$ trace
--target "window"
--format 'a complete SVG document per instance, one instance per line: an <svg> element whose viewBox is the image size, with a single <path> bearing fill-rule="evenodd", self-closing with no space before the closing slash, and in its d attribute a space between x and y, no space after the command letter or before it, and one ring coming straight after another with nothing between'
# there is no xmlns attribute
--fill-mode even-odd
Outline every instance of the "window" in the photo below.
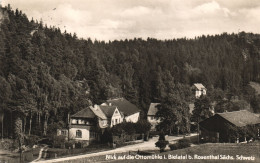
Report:
<svg viewBox="0 0 260 163"><path fill-rule="evenodd" d="M61 132L61 136L62 135L66 136L67 135L67 131L66 130L62 130Z"/></svg>
<svg viewBox="0 0 260 163"><path fill-rule="evenodd" d="M76 138L82 138L82 131L81 130L77 130L76 133Z"/></svg>
<svg viewBox="0 0 260 163"><path fill-rule="evenodd" d="M72 119L72 124L77 124L77 120L76 119Z"/></svg>
<svg viewBox="0 0 260 163"><path fill-rule="evenodd" d="M115 124L117 124L118 119L115 119Z"/></svg>
<svg viewBox="0 0 260 163"><path fill-rule="evenodd" d="M155 117L151 116L151 120L155 119L153 118Z"/></svg>

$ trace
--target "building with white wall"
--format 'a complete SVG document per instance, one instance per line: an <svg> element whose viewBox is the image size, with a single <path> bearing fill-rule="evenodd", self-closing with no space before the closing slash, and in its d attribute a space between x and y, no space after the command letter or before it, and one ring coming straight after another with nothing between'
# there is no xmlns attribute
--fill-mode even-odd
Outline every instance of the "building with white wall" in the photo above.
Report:
<svg viewBox="0 0 260 163"><path fill-rule="evenodd" d="M203 95L204 97L206 94L207 89L204 87L205 86L200 83L195 83L194 85L193 83L192 89L195 93L195 97L198 98Z"/></svg>
<svg viewBox="0 0 260 163"><path fill-rule="evenodd" d="M147 117L148 122L150 122L152 126L151 125L151 129L152 131L156 130L156 126L160 123L160 121L158 118L157 120L155 116L158 110L157 107L160 103L151 103L148 110Z"/></svg>
<svg viewBox="0 0 260 163"><path fill-rule="evenodd" d="M114 126L125 121L130 122L136 123L139 119L140 114L140 110L133 104L123 98L118 98L120 99L115 99L109 100L101 105L97 105L91 106L78 112L70 117L70 125L69 130L65 129L58 130L58 135L64 135L72 139L80 141L84 141L88 144L94 141L99 141L100 135L104 130L103 129ZM99 127L102 130L98 130ZM69 135L68 132L66 132L69 131Z"/></svg>

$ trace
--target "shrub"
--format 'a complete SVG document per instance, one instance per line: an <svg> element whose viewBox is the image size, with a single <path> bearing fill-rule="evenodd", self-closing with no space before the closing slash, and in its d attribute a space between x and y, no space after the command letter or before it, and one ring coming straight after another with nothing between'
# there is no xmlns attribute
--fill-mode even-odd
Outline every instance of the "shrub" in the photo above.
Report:
<svg viewBox="0 0 260 163"><path fill-rule="evenodd" d="M68 155L69 154L69 150L67 149L61 149L53 148L49 148L47 151L47 157L50 158L55 158L55 156L61 156Z"/></svg>
<svg viewBox="0 0 260 163"><path fill-rule="evenodd" d="M66 142L65 143L65 148L69 149L73 149L75 146L74 147L75 141L68 141Z"/></svg>
<svg viewBox="0 0 260 163"><path fill-rule="evenodd" d="M53 136L53 146L56 147L62 147L60 146L64 145L65 139L66 137L62 135L58 136L54 135L56 136Z"/></svg>
<svg viewBox="0 0 260 163"><path fill-rule="evenodd" d="M151 124L146 120L139 120L135 125L136 134L137 133L141 134L144 133L148 133L146 132L150 131L151 127Z"/></svg>
<svg viewBox="0 0 260 163"><path fill-rule="evenodd" d="M158 147L160 150L160 152L163 152L166 147L169 143L168 141L164 140L159 140L155 143L156 147Z"/></svg>
<svg viewBox="0 0 260 163"><path fill-rule="evenodd" d="M119 124L118 124L112 127L111 130L112 134L115 135L120 136L124 133L129 134L127 135L132 135L136 133L135 127L135 123L129 122L124 122Z"/></svg>
<svg viewBox="0 0 260 163"><path fill-rule="evenodd" d="M79 142L76 142L75 144L75 148L82 148L83 147L83 143Z"/></svg>
<svg viewBox="0 0 260 163"><path fill-rule="evenodd" d="M33 161L34 157L33 159L33 154L29 152L25 152L23 153L24 159L26 162L30 162Z"/></svg>
<svg viewBox="0 0 260 163"><path fill-rule="evenodd" d="M123 132L124 130L122 124L117 124L119 125L116 125L111 128L111 132L113 135L120 136Z"/></svg>
<svg viewBox="0 0 260 163"><path fill-rule="evenodd" d="M162 131L159 136L159 140L165 140L165 135Z"/></svg>
<svg viewBox="0 0 260 163"><path fill-rule="evenodd" d="M178 141L178 146L181 150L181 148L185 148L190 147L190 140L188 139L182 139Z"/></svg>
<svg viewBox="0 0 260 163"><path fill-rule="evenodd" d="M179 149L179 144L177 143L173 144L169 144L169 148L172 150L176 150Z"/></svg>
<svg viewBox="0 0 260 163"><path fill-rule="evenodd" d="M123 128L126 134L127 133L128 135L132 135L136 133L135 127L135 123L129 122L125 122L127 123L122 123L123 127Z"/></svg>
<svg viewBox="0 0 260 163"><path fill-rule="evenodd" d="M39 137L35 135L31 135L25 138L25 140L26 144L30 146L31 147L36 144L38 143Z"/></svg>

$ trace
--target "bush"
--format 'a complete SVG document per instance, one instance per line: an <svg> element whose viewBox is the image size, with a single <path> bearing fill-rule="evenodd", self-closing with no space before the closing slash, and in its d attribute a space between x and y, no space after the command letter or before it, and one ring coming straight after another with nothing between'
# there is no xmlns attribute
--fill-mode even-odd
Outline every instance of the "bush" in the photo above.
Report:
<svg viewBox="0 0 260 163"><path fill-rule="evenodd" d="M160 150L160 152L163 152L166 147L169 143L168 141L164 140L159 140L155 143L156 147L158 147Z"/></svg>
<svg viewBox="0 0 260 163"><path fill-rule="evenodd" d="M178 141L178 142L174 144L170 144L169 146L171 150L175 150L185 148L190 147L190 143L191 144L189 139L182 139Z"/></svg>
<svg viewBox="0 0 260 163"><path fill-rule="evenodd" d="M24 159L26 162L30 162L34 160L33 155L33 154L29 152L25 152L23 153Z"/></svg>
<svg viewBox="0 0 260 163"><path fill-rule="evenodd" d="M19 145L18 146L18 141L15 141L11 139L4 139L4 141L0 141L0 149L8 150L12 150L17 149Z"/></svg>
<svg viewBox="0 0 260 163"><path fill-rule="evenodd" d="M177 143L173 144L169 144L169 148L172 150L176 150L179 149L179 144Z"/></svg>
<svg viewBox="0 0 260 163"><path fill-rule="evenodd" d="M135 134L136 132L135 127L135 123L129 122L125 122L127 123L122 123L123 127L124 130L126 134L131 135Z"/></svg>
<svg viewBox="0 0 260 163"><path fill-rule="evenodd" d="M53 145L54 147L58 147L58 148L63 146L65 141L66 137L62 135L58 136L54 135L53 138Z"/></svg>
<svg viewBox="0 0 260 163"><path fill-rule="evenodd" d="M143 134L144 133L145 134L150 131L151 127L151 123L150 123L146 120L142 120L142 119L138 121L135 125L135 127L136 133Z"/></svg>
<svg viewBox="0 0 260 163"><path fill-rule="evenodd" d="M79 149L77 148L83 148L84 143L78 142L75 143L75 148Z"/></svg>
<svg viewBox="0 0 260 163"><path fill-rule="evenodd" d="M165 135L162 131L159 136L159 140L165 140Z"/></svg>
<svg viewBox="0 0 260 163"><path fill-rule="evenodd" d="M119 124L118 124L112 127L111 129L111 133L114 135L120 136L121 135L124 133L129 134L127 135L132 135L136 133L136 124L131 122L124 122Z"/></svg>
<svg viewBox="0 0 260 163"><path fill-rule="evenodd" d="M50 158L55 158L55 156L59 157L60 156L64 156L69 154L69 150L67 149L61 149L53 148L49 148L47 152L47 157Z"/></svg>
<svg viewBox="0 0 260 163"><path fill-rule="evenodd" d="M31 135L25 138L26 145L29 145L31 148L34 144L35 145L38 143L39 137L35 135Z"/></svg>
<svg viewBox="0 0 260 163"><path fill-rule="evenodd" d="M74 149L75 145L75 141L68 141L66 142L65 143L65 148L70 149Z"/></svg>
<svg viewBox="0 0 260 163"><path fill-rule="evenodd" d="M190 140L188 139L182 139L178 141L178 145L179 149L184 148L190 147Z"/></svg>

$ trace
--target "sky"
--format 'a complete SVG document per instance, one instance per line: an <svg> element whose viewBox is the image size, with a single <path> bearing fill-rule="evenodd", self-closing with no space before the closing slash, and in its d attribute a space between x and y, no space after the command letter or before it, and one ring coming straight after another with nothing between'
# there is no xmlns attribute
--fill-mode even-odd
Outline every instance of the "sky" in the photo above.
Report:
<svg viewBox="0 0 260 163"><path fill-rule="evenodd" d="M161 40L177 38L194 38L195 36L220 34L224 32L231 33L237 33L243 31L247 32L260 33L260 0L0 0L2 6L11 4L12 9L18 9L23 11L29 19L42 20L44 24L59 27L62 31L66 30L67 32L76 33L79 38L88 38L107 41L110 40L120 40L138 38L146 39L147 37L161 39Z"/></svg>

